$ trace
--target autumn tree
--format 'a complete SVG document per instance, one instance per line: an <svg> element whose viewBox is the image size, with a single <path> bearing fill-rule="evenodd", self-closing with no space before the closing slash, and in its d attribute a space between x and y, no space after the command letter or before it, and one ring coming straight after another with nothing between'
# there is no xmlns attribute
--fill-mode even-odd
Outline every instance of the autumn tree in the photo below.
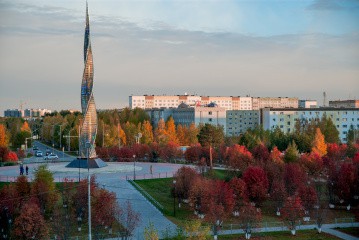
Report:
<svg viewBox="0 0 359 240"><path fill-rule="evenodd" d="M234 202L234 216L238 216L239 214L240 209L247 200L247 197L246 184L242 179L235 177L234 177L229 181L229 185L232 190L233 190Z"/></svg>
<svg viewBox="0 0 359 240"><path fill-rule="evenodd" d="M48 239L49 230L37 204L33 203L34 202L29 202L22 207L20 215L16 219L14 225L14 234L17 238L26 240L35 239Z"/></svg>
<svg viewBox="0 0 359 240"><path fill-rule="evenodd" d="M186 137L186 126L184 126L180 124L178 124L177 127L176 131L178 140L180 145L184 146L188 145Z"/></svg>
<svg viewBox="0 0 359 240"><path fill-rule="evenodd" d="M321 157L327 154L327 146L324 139L324 135L321 132L319 128L318 129L317 127L315 136L312 146L313 144L312 151L316 153Z"/></svg>
<svg viewBox="0 0 359 240"><path fill-rule="evenodd" d="M202 147L198 144L199 145L194 145L186 149L185 153L185 157L186 161L191 162L189 163L194 163L198 161L199 161L203 154L202 153Z"/></svg>
<svg viewBox="0 0 359 240"><path fill-rule="evenodd" d="M250 239L252 233L252 229L255 228L259 227L259 225L261 221L261 212L257 211L257 209L250 204L249 203L245 203L240 209L239 218L240 227L243 231L245 234L245 239Z"/></svg>
<svg viewBox="0 0 359 240"><path fill-rule="evenodd" d="M340 167L340 169L337 176L336 193L340 200L343 200L350 206L352 203L355 191L356 191L358 180L358 173L357 168L355 168L353 164L349 163L343 163Z"/></svg>
<svg viewBox="0 0 359 240"><path fill-rule="evenodd" d="M249 152L245 146L241 146L241 145L236 144L234 145L228 149L227 156L228 160L228 164L230 168L238 171L242 171L243 172L246 168L254 163L254 160L252 155L251 152Z"/></svg>
<svg viewBox="0 0 359 240"><path fill-rule="evenodd" d="M300 187L298 192L302 203L302 205L305 211L305 213L308 217L309 214L309 211L314 208L314 206L317 202L317 195L316 191L313 187L309 186L304 186Z"/></svg>
<svg viewBox="0 0 359 240"><path fill-rule="evenodd" d="M196 178L200 178L198 174L193 168L184 166L179 169L174 176L174 178L176 182L174 188L174 193L177 198L178 198L180 204L183 200L188 200L191 187Z"/></svg>
<svg viewBox="0 0 359 240"><path fill-rule="evenodd" d="M286 201L287 194L284 182L282 179L277 179L279 180L275 180L272 184L272 187L270 193L270 198L273 202L276 208L276 212L278 216L282 215L280 211L283 206L285 199Z"/></svg>
<svg viewBox="0 0 359 240"><path fill-rule="evenodd" d="M0 124L0 147L4 147L7 148L9 141L9 140L6 128L3 124Z"/></svg>
<svg viewBox="0 0 359 240"><path fill-rule="evenodd" d="M160 145L160 150L159 154L161 158L162 159L168 161L169 161L176 158L181 155L180 154L179 145L176 143L171 141L166 144L161 146Z"/></svg>
<svg viewBox="0 0 359 240"><path fill-rule="evenodd" d="M104 228L112 230L113 225L116 221L116 217L120 215L120 209L116 197L115 193L107 191L106 189L99 188L95 188L95 192L91 192L91 213L93 217L92 220L92 225L94 229L95 234L100 233L100 229Z"/></svg>
<svg viewBox="0 0 359 240"><path fill-rule="evenodd" d="M203 214L205 213L208 207L208 200L209 202L211 191L210 193L211 185L211 180L206 179L201 177L197 178L195 178L192 184L192 186L189 192L189 196L190 204L191 207L199 217L203 218L204 216Z"/></svg>
<svg viewBox="0 0 359 240"><path fill-rule="evenodd" d="M286 163L296 162L298 158L299 154L297 147L294 141L293 140L291 144L289 144L289 145L285 152L284 159Z"/></svg>
<svg viewBox="0 0 359 240"><path fill-rule="evenodd" d="M162 145L168 143L169 139L168 135L166 131L166 125L163 119L161 118L158 123L157 128L155 130L155 139L158 144Z"/></svg>
<svg viewBox="0 0 359 240"><path fill-rule="evenodd" d="M268 149L262 141L261 143L255 146L252 150L252 154L255 160L263 163L267 162L270 158L270 154L268 150Z"/></svg>
<svg viewBox="0 0 359 240"><path fill-rule="evenodd" d="M55 191L55 185L53 176L51 172L47 169L46 165L40 165L37 170L36 168L35 174L35 178L32 185L31 194L35 196L36 200L39 205L41 212L47 216L51 215L54 208L55 204L58 199L59 195Z"/></svg>
<svg viewBox="0 0 359 240"><path fill-rule="evenodd" d="M136 143L136 141L135 137L138 133L139 132L138 128L135 124L130 122L126 122L122 127L124 128L122 128L126 135L126 145L130 145L130 146ZM123 143L122 141L121 143Z"/></svg>
<svg viewBox="0 0 359 240"><path fill-rule="evenodd" d="M186 238L186 239L191 240L206 240L210 238L211 237L210 232L210 228L207 226L202 226L201 221L199 220L194 220L190 221L187 221L184 225L184 230Z"/></svg>
<svg viewBox="0 0 359 240"><path fill-rule="evenodd" d="M186 136L187 144L188 145L190 146L198 143L198 137L197 137L199 133L199 129L196 127L195 123L191 123L186 132Z"/></svg>
<svg viewBox="0 0 359 240"><path fill-rule="evenodd" d="M306 183L306 177L305 173L300 166L300 165L294 163L290 163L285 165L284 177L284 181L286 185L286 189L289 196L293 196L296 192L302 185Z"/></svg>
<svg viewBox="0 0 359 240"><path fill-rule="evenodd" d="M265 199L268 191L268 185L269 185L267 176L263 169L259 167L248 167L246 171L244 172L243 176L243 180L246 184L246 188L248 197L251 201L257 204L257 206L261 204Z"/></svg>
<svg viewBox="0 0 359 240"><path fill-rule="evenodd" d="M212 147L217 148L219 147L224 140L224 136L223 127L221 126L216 126L206 123L205 125L201 127L198 136L198 140L203 147L208 147L210 152L210 159L209 157L210 163L210 167L212 170L213 165L212 152Z"/></svg>
<svg viewBox="0 0 359 240"><path fill-rule="evenodd" d="M283 159L282 154L278 149L276 146L275 146L270 153L269 159L274 162L278 164L282 164L284 163Z"/></svg>
<svg viewBox="0 0 359 240"><path fill-rule="evenodd" d="M9 151L3 156L3 160L6 162L16 162L18 161L18 157L16 153L12 151Z"/></svg>
<svg viewBox="0 0 359 240"><path fill-rule="evenodd" d="M21 202L25 202L27 201L30 194L31 188L30 184L28 181L27 177L23 175L20 175L16 180L15 184L17 192L20 198Z"/></svg>
<svg viewBox="0 0 359 240"><path fill-rule="evenodd" d="M178 144L179 144L179 141L177 137L176 128L174 120L172 116L170 116L167 120L165 126L166 124L166 132L168 136L168 141L171 142Z"/></svg>
<svg viewBox="0 0 359 240"><path fill-rule="evenodd" d="M297 226L301 223L299 221L302 216L303 216L302 205L300 198L298 197L292 196L294 197L288 197L286 201L285 202L283 209L283 213L282 217L285 222L288 226L289 230L291 231L292 235L295 235Z"/></svg>
<svg viewBox="0 0 359 240"><path fill-rule="evenodd" d="M235 203L233 195L233 191L230 187L229 184L221 180L211 180L209 185L210 191L209 197L203 207L205 215L206 220L212 224L213 228L214 236L216 237L219 226L223 224L221 223L228 218L232 212Z"/></svg>
<svg viewBox="0 0 359 240"><path fill-rule="evenodd" d="M27 121L25 121L22 126L20 130L22 131L31 132L31 130L29 126Z"/></svg>
<svg viewBox="0 0 359 240"><path fill-rule="evenodd" d="M316 153L318 152L312 151L314 152L303 154L301 156L299 162L306 170L309 175L314 176L320 176L318 175L322 172L323 166L323 161L321 157Z"/></svg>
<svg viewBox="0 0 359 240"><path fill-rule="evenodd" d="M141 128L142 137L141 138L141 143L146 144L148 144L152 143L154 139L152 126L150 122L146 120L145 120L142 125Z"/></svg>

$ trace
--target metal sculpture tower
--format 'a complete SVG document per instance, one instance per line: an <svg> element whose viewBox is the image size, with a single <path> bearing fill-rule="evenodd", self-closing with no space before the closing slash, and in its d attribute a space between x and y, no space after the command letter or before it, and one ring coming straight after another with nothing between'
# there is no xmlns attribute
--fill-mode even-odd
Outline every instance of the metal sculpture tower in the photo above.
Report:
<svg viewBox="0 0 359 240"><path fill-rule="evenodd" d="M86 22L84 40L84 67L81 88L81 107L83 116L83 120L80 129L79 152L79 158L70 163L67 167L79 167L88 168L86 161L80 161L89 158L91 161L88 163L90 168L96 168L106 166L106 165L102 160L97 158L97 155L95 149L95 143L97 132L97 124L98 124L96 108L93 93L93 83L94 77L93 58L90 39L90 27L89 22L88 5L86 1Z"/></svg>

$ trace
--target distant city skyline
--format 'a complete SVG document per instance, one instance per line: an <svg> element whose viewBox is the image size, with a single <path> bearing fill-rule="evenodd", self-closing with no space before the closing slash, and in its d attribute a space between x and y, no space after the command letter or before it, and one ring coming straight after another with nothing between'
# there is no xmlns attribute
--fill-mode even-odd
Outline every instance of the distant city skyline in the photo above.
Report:
<svg viewBox="0 0 359 240"><path fill-rule="evenodd" d="M91 31L96 81L94 87L97 109L118 108L128 106L128 96L146 94L165 95L190 94L217 96L265 96L296 97L303 99L314 99L322 104L322 92L327 92L327 100L359 98L359 1L316 0L306 1L144 1L88 0L92 27ZM79 92L83 66L83 36L85 0L0 0L0 116L9 108L19 108L20 100L27 103L23 108L45 108L53 110L70 109L81 110Z"/></svg>

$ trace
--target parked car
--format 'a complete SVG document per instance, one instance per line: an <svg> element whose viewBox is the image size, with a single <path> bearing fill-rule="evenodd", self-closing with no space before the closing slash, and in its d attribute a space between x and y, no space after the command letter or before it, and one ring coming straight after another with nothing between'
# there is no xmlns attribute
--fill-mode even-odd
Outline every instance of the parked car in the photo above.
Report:
<svg viewBox="0 0 359 240"><path fill-rule="evenodd" d="M38 157L42 157L43 156L43 152L38 150L38 151L35 152L35 156Z"/></svg>
<svg viewBox="0 0 359 240"><path fill-rule="evenodd" d="M58 159L58 156L55 154L52 153L44 157L45 160L51 160Z"/></svg>

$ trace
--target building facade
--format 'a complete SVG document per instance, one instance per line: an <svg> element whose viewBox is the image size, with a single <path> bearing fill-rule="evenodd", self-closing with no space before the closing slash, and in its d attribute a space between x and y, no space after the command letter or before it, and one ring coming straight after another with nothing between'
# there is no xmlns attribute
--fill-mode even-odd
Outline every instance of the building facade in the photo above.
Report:
<svg viewBox="0 0 359 240"><path fill-rule="evenodd" d="M226 112L226 127L225 132L227 136L238 136L241 134L245 133L247 130L256 128L260 123L260 111L258 110L230 110Z"/></svg>
<svg viewBox="0 0 359 240"><path fill-rule="evenodd" d="M329 101L329 107L342 108L359 108L359 100L337 100L333 101Z"/></svg>
<svg viewBox="0 0 359 240"><path fill-rule="evenodd" d="M162 119L165 121L171 116L172 116L176 125L190 126L193 122L197 126L208 123L209 124L222 126L225 131L226 127L226 109L217 106L209 107L205 107L201 106L197 107L192 107L183 103L177 108L172 108L150 109L146 110L150 117L152 125L155 127L157 126L160 119Z"/></svg>
<svg viewBox="0 0 359 240"><path fill-rule="evenodd" d="M138 108L146 109L161 108L177 108L182 102L190 106L206 106L211 103L215 103L219 107L225 108L227 110L258 110L262 108L268 107L287 108L298 108L298 98L267 97L263 98L253 97L245 96L247 97L236 96L238 97L228 96L207 96L185 95L147 95L137 96L131 95L133 96L129 96L129 106L131 109Z"/></svg>
<svg viewBox="0 0 359 240"><path fill-rule="evenodd" d="M14 109L8 109L4 111L4 117L24 117L24 110Z"/></svg>
<svg viewBox="0 0 359 240"><path fill-rule="evenodd" d="M301 108L316 108L318 107L317 102L316 100L299 100L298 107Z"/></svg>
<svg viewBox="0 0 359 240"><path fill-rule="evenodd" d="M267 108L262 110L262 122L264 130L272 130L278 127L284 132L293 132L295 129L295 125L298 120L318 121L324 116L330 118L337 129L339 133L339 137L342 143L347 143L347 134L350 128L359 129L359 109L347 108L327 108L305 109L300 108L296 109L274 108Z"/></svg>

